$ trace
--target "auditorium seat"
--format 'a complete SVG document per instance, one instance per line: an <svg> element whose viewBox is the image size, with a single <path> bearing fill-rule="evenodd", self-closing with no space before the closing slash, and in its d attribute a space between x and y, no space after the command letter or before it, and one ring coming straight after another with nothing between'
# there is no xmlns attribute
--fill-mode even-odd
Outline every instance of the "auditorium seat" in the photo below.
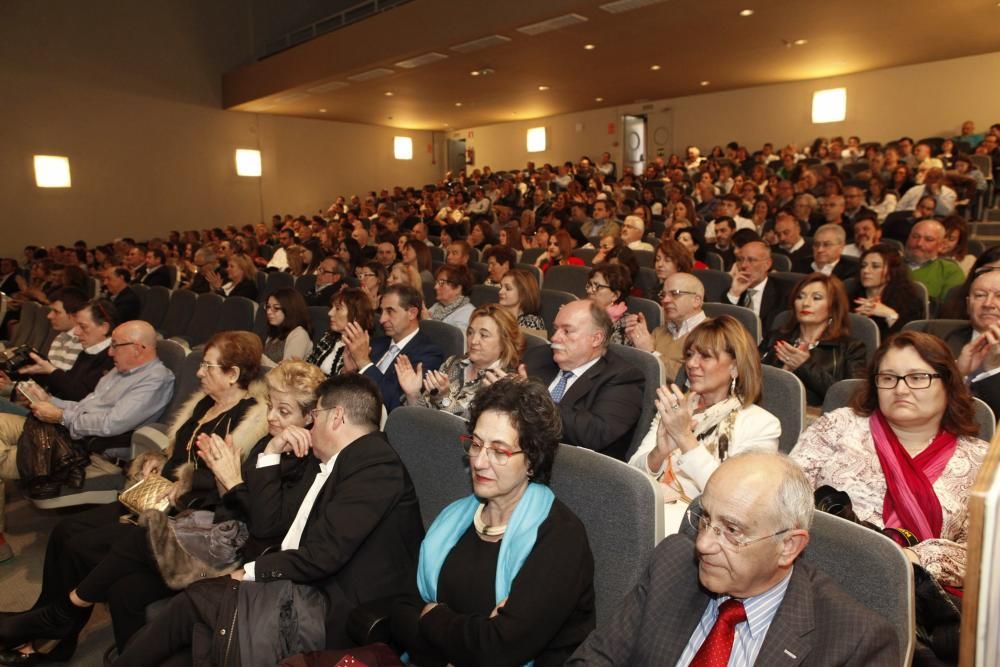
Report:
<svg viewBox="0 0 1000 667"><path fill-rule="evenodd" d="M192 348L203 345L213 335L219 330L219 323L225 298L215 293L205 293L199 295L196 301L193 314L183 334L174 338L185 341Z"/></svg>
<svg viewBox="0 0 1000 667"><path fill-rule="evenodd" d="M779 439L779 450L787 454L792 450L805 426L806 404L806 394L804 385L794 373L773 366L762 365L762 380L763 390L758 405L777 417L781 425L781 435Z"/></svg>
<svg viewBox="0 0 1000 667"><path fill-rule="evenodd" d="M217 331L253 331L255 315L259 307L257 303L249 298L237 296L229 296L222 301Z"/></svg>
<svg viewBox="0 0 1000 667"><path fill-rule="evenodd" d="M792 272L792 263L789 256L778 252L772 252L771 256L772 262L772 270L783 272Z"/></svg>
<svg viewBox="0 0 1000 667"><path fill-rule="evenodd" d="M762 339L762 325L759 317L752 309L732 304L726 303L704 302L703 309L706 315L713 318L725 315L731 316L744 326L750 334L758 346Z"/></svg>
<svg viewBox="0 0 1000 667"><path fill-rule="evenodd" d="M550 267L545 273L545 288L553 290L558 290L570 293L582 299L587 297L585 286L591 269L585 266L563 265Z"/></svg>
<svg viewBox="0 0 1000 667"><path fill-rule="evenodd" d="M722 301L724 296L729 290L731 283L731 276L726 272L709 269L696 269L692 271L693 275L701 281L705 290L704 301L717 303Z"/></svg>
<svg viewBox="0 0 1000 667"><path fill-rule="evenodd" d="M578 299L576 296L570 293L553 289L546 288L541 290L540 309L539 315L545 323L549 336L554 333L554 326L555 318L560 308L567 303Z"/></svg>
<svg viewBox="0 0 1000 667"><path fill-rule="evenodd" d="M493 304L498 303L499 297L499 288L494 286L484 285L473 285L469 296L472 304L477 307L487 304Z"/></svg>
<svg viewBox="0 0 1000 667"><path fill-rule="evenodd" d="M194 291L186 290L176 290L171 294L167 309L161 325L158 330L167 339L183 335L186 331L193 314L198 295Z"/></svg>
<svg viewBox="0 0 1000 667"><path fill-rule="evenodd" d="M658 357L650 353L626 345L610 344L609 348L643 373L644 381L641 411L637 420L631 443L625 457L626 462L635 453L649 429L656 414L655 401L657 388L664 384L663 367Z"/></svg>
<svg viewBox="0 0 1000 667"><path fill-rule="evenodd" d="M627 299L628 313L636 314L642 313L645 318L647 325L647 329L651 332L664 323L664 316L662 308L658 302L653 300L640 297L630 296Z"/></svg>
<svg viewBox="0 0 1000 667"><path fill-rule="evenodd" d="M445 359L451 356L463 356L465 352L465 334L461 329L451 324L434 320L421 320L419 329L426 334L432 341L442 349Z"/></svg>
<svg viewBox="0 0 1000 667"><path fill-rule="evenodd" d="M159 286L148 287L142 310L138 319L148 322L155 329L159 330L162 324L168 308L171 294L170 290L165 287Z"/></svg>

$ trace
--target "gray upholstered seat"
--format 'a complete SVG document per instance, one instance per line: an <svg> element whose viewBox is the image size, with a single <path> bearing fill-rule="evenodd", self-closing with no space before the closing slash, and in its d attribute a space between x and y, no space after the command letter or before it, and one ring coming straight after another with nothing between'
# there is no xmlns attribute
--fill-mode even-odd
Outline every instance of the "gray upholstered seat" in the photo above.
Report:
<svg viewBox="0 0 1000 667"><path fill-rule="evenodd" d="M192 347L202 345L218 331L222 308L225 299L220 295L213 293L199 294L196 301L193 314L184 333L177 337L185 341Z"/></svg>
<svg viewBox="0 0 1000 667"><path fill-rule="evenodd" d="M171 293L169 302L161 324L158 329L165 338L171 338L184 335L193 315L198 294L190 290L176 290Z"/></svg>
<svg viewBox="0 0 1000 667"><path fill-rule="evenodd" d="M147 322L155 329L160 329L167 311L171 295L170 290L165 287L159 286L153 286L148 288L139 319Z"/></svg>
<svg viewBox="0 0 1000 667"><path fill-rule="evenodd" d="M961 319L924 319L920 320L913 320L904 325L902 331L915 331L927 333L937 336L943 340L952 332L958 329L970 326L969 320Z"/></svg>
<svg viewBox="0 0 1000 667"><path fill-rule="evenodd" d="M729 289L731 284L731 277L726 272L709 269L696 269L691 272L701 281L705 289L705 295L704 300L707 302L721 302L724 296Z"/></svg>
<svg viewBox="0 0 1000 667"><path fill-rule="evenodd" d="M422 320L419 328L427 335L443 350L445 360L451 356L462 356L465 352L465 333L460 329L450 324L434 320Z"/></svg>
<svg viewBox="0 0 1000 667"><path fill-rule="evenodd" d="M628 313L642 313L646 321L648 330L651 332L657 327L662 325L664 321L663 311L659 303L650 299L630 295L627 299Z"/></svg>
<svg viewBox="0 0 1000 667"><path fill-rule="evenodd" d="M744 326L751 335L756 344L761 343L762 327L759 316L752 310L748 308L727 303L706 302L703 305L703 309L707 316L714 318L723 315L731 316Z"/></svg>
<svg viewBox="0 0 1000 667"><path fill-rule="evenodd" d="M637 451L642 439L648 431L656 413L654 402L656 395L656 389L666 381L663 375L663 367L658 358L652 354L632 347L611 343L610 348L632 365L641 370L645 378L641 412L626 456L626 461Z"/></svg>
<svg viewBox="0 0 1000 667"><path fill-rule="evenodd" d="M815 512L808 546L800 557L804 561L809 562L836 582L852 597L890 622L896 630L900 647L901 665L908 666L912 658L915 641L915 599L913 573L909 560L894 542L877 532L826 513ZM682 521L681 531L692 539L696 539L696 532L686 521ZM700 498L692 502L691 508L700 507Z"/></svg>
<svg viewBox="0 0 1000 667"><path fill-rule="evenodd" d="M329 314L330 308L322 306L309 306L308 311L311 333L311 339L316 344L329 328Z"/></svg>
<svg viewBox="0 0 1000 667"><path fill-rule="evenodd" d="M615 614L619 603L635 584L646 565L654 547L663 537L662 497L658 488L646 475L616 460L586 449L560 445L553 468L551 489L584 522L595 561L595 593L599 627ZM391 412L385 427L386 435L406 466L415 486L425 527L430 525L439 512L450 503L471 493L469 472L458 437L467 431L465 421L446 413L425 408L403 406Z"/></svg>
<svg viewBox="0 0 1000 667"><path fill-rule="evenodd" d="M779 441L779 450L785 453L790 452L795 445L805 425L806 403L805 388L799 378L789 371L764 364L762 368L762 380L764 388L759 405L779 419L782 432Z"/></svg>
<svg viewBox="0 0 1000 667"><path fill-rule="evenodd" d="M573 294L579 298L587 298L585 286L591 268L585 266L561 265L549 268L545 275L545 285L547 289L564 291Z"/></svg>
<svg viewBox="0 0 1000 667"><path fill-rule="evenodd" d="M469 296L472 303L477 307L487 304L494 303L498 303L499 297L499 288L494 286L486 285L473 285Z"/></svg>
<svg viewBox="0 0 1000 667"><path fill-rule="evenodd" d="M792 263L789 256L778 252L772 252L771 256L772 262L772 267L774 271L789 272L792 270Z"/></svg>
<svg viewBox="0 0 1000 667"><path fill-rule="evenodd" d="M543 320L545 324L549 335L553 335L555 318L560 308L567 303L577 300L576 296L568 292L546 288L541 290L540 307L539 315Z"/></svg>
<svg viewBox="0 0 1000 667"><path fill-rule="evenodd" d="M293 288L296 280L292 274L278 271L273 271L266 274L264 289L260 295L261 303L264 303L267 297L278 289L287 288Z"/></svg>
<svg viewBox="0 0 1000 667"><path fill-rule="evenodd" d="M258 307L257 303L249 298L238 296L229 296L222 302L218 327L218 331L253 331L254 321ZM324 308L324 314L329 309Z"/></svg>

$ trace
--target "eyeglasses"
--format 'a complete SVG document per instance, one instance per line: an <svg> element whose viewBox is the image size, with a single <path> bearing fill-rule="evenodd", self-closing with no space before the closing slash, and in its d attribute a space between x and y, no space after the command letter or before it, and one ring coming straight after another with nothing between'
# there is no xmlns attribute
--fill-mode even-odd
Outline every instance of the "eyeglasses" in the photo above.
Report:
<svg viewBox="0 0 1000 667"><path fill-rule="evenodd" d="M309 411L310 415L315 422L318 414L324 412L336 409L339 406L333 406L325 408L315 408Z"/></svg>
<svg viewBox="0 0 1000 667"><path fill-rule="evenodd" d="M137 345L139 344L133 341L121 342L117 342L113 341L109 344L111 348L115 349L126 346L133 345Z"/></svg>
<svg viewBox="0 0 1000 667"><path fill-rule="evenodd" d="M598 283L592 281L588 281L585 286L586 291L591 292L596 292L602 289L610 289L610 285Z"/></svg>
<svg viewBox="0 0 1000 667"><path fill-rule="evenodd" d="M827 241L825 242L813 242L813 248L829 248L834 247L841 244L834 242Z"/></svg>
<svg viewBox="0 0 1000 667"><path fill-rule="evenodd" d="M925 389L930 386L933 379L942 377L941 374L935 373L918 372L904 375L898 375L890 373L875 373L875 386L880 389L892 389L896 388L900 380L903 380L907 387L914 390L921 389Z"/></svg>
<svg viewBox="0 0 1000 667"><path fill-rule="evenodd" d="M747 256L737 256L734 260L736 264L748 264L753 265L765 261L764 258L758 258Z"/></svg>
<svg viewBox="0 0 1000 667"><path fill-rule="evenodd" d="M333 270L324 269L320 269L319 273L321 274L334 275L338 273L337 271Z"/></svg>
<svg viewBox="0 0 1000 667"><path fill-rule="evenodd" d="M712 524L711 519L706 513L690 508L685 515L690 526L699 533L709 529L715 534L716 538L720 538L720 544L727 544L736 549L743 549L755 543L784 534L790 530L790 528L757 538L751 538L744 536L741 529L736 526L719 526Z"/></svg>
<svg viewBox="0 0 1000 667"><path fill-rule="evenodd" d="M698 294L696 292L674 289L670 290L664 290L659 293L659 297L662 299L669 295L671 298L676 299L681 296L685 295L689 295L693 296Z"/></svg>
<svg viewBox="0 0 1000 667"><path fill-rule="evenodd" d="M490 462L504 467L512 457L520 454L524 454L524 450L518 451L513 451L486 444L474 436L468 435L464 435L460 437L460 442L464 450L468 455L470 459L476 459L485 448L487 453L487 457Z"/></svg>
<svg viewBox="0 0 1000 667"><path fill-rule="evenodd" d="M449 280L443 279L437 279L434 283L436 287L437 286L452 285L457 284Z"/></svg>
<svg viewBox="0 0 1000 667"><path fill-rule="evenodd" d="M356 276L359 279L373 278L376 277L376 274L371 272L363 272L361 273L357 273Z"/></svg>
<svg viewBox="0 0 1000 667"><path fill-rule="evenodd" d="M204 361L199 364L199 368L204 369L217 368L221 369L223 368L227 368L227 366L221 364L205 362Z"/></svg>

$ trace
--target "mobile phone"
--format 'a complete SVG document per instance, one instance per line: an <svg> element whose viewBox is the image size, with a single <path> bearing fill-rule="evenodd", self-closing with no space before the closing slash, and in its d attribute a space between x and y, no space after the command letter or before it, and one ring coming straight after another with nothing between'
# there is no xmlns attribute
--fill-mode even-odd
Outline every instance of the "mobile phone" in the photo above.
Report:
<svg viewBox="0 0 1000 667"><path fill-rule="evenodd" d="M16 387L18 392L28 401L33 406L37 399L29 392L29 387L24 386L28 383L18 383Z"/></svg>

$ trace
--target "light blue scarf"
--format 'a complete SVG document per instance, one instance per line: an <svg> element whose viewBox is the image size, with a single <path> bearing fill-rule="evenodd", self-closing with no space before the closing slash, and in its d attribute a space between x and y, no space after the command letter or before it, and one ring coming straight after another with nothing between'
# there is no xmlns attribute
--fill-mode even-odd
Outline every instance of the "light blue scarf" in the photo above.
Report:
<svg viewBox="0 0 1000 667"><path fill-rule="evenodd" d="M501 543L496 571L495 588L495 600L497 604L509 596L512 583L536 543L538 527L548 517L555 496L549 487L542 484L530 482L514 510ZM438 578L445 559L473 521L473 516L481 502L474 494L448 505L437 517L428 531L421 545L418 569L418 587L424 602L436 602Z"/></svg>

